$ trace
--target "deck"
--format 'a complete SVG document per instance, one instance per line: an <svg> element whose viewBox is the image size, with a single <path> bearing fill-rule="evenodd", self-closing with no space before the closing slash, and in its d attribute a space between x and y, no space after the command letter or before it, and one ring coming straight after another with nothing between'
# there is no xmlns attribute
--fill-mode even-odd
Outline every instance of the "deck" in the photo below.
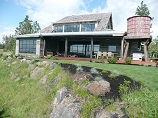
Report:
<svg viewBox="0 0 158 118"><path fill-rule="evenodd" d="M158 66L158 62L152 62L138 61L133 61L132 60L131 65L135 65L146 66L156 66L154 67ZM56 57L60 60L68 60L81 61L91 61L91 59L89 58L85 58L71 57ZM123 60L119 60L118 59L117 64L125 64L125 61ZM99 63L101 61L98 59L94 59L92 60ZM107 61L108 60L104 60L105 64Z"/></svg>

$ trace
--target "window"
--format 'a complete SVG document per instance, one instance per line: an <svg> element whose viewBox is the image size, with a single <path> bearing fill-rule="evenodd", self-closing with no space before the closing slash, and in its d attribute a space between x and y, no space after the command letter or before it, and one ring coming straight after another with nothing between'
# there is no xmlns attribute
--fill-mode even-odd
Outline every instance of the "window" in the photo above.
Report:
<svg viewBox="0 0 158 118"><path fill-rule="evenodd" d="M108 46L108 51L111 52L116 52L116 46Z"/></svg>
<svg viewBox="0 0 158 118"><path fill-rule="evenodd" d="M82 31L83 32L94 31L95 27L95 24L85 23L87 24L82 24L81 32Z"/></svg>
<svg viewBox="0 0 158 118"><path fill-rule="evenodd" d="M80 26L79 24L68 24L64 26L64 32L79 32Z"/></svg>
<svg viewBox="0 0 158 118"><path fill-rule="evenodd" d="M55 27L55 32L63 32L63 25L58 25L56 26Z"/></svg>
<svg viewBox="0 0 158 118"><path fill-rule="evenodd" d="M19 44L20 48L19 46L19 52L22 53L36 53L36 40L34 39L21 39L20 41L19 39L20 46Z"/></svg>
<svg viewBox="0 0 158 118"><path fill-rule="evenodd" d="M87 44L89 45L83 44L80 44L76 45L71 45L70 48L70 53L74 54L72 53L78 54L82 54L86 56L87 57L91 56L90 55L91 49L91 45ZM92 45L95 47L93 47L95 55L99 50L100 46L101 45L94 44L96 45Z"/></svg>

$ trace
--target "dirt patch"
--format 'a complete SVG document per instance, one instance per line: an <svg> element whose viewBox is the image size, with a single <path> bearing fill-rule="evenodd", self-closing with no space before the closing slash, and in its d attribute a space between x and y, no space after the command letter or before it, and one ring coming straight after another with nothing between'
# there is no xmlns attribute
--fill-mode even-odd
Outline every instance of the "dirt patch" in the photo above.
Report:
<svg viewBox="0 0 158 118"><path fill-rule="evenodd" d="M141 85L139 84L141 83L137 82L126 76L118 74L119 73L107 71L99 69L96 69L97 72L95 74L95 72L93 73L92 72L92 68L90 67L88 67L82 66L82 71L85 72L92 73L92 75L93 75L94 79L95 78L99 77L109 82L111 87L111 88L110 92L106 94L103 98L105 97L106 98L111 98L115 99L120 98L119 88L120 84L124 84L124 81L128 81L130 82L130 86L128 92L130 92L136 89L139 89ZM61 67L63 67L65 71L69 71L70 73L75 74L77 71L78 66L69 64L61 64Z"/></svg>

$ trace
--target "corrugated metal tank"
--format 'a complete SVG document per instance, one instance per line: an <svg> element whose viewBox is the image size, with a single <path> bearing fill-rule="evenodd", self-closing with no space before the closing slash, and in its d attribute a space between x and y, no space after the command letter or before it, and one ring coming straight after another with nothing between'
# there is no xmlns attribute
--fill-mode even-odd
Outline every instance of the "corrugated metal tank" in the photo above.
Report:
<svg viewBox="0 0 158 118"><path fill-rule="evenodd" d="M149 16L132 16L134 17L129 17L127 20L127 36L149 36L150 34L150 29L151 23L150 25L151 17Z"/></svg>

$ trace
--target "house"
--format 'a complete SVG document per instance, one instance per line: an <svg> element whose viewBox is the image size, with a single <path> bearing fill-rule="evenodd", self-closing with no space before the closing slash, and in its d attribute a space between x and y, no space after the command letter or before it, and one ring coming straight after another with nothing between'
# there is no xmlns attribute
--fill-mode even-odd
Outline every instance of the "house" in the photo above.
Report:
<svg viewBox="0 0 158 118"><path fill-rule="evenodd" d="M14 36L16 37L16 54L19 54L35 56L41 56L49 54L56 55L65 56L69 56L86 57L91 58L96 57L97 53L100 52L112 52L115 56L120 57L125 59L127 56L131 56L134 51L139 51L138 47L142 46L141 45L141 41L142 41L146 41L149 37L143 37L143 40L139 37L138 39L133 40L133 37L128 36L126 32L117 31L113 30L112 14L110 13L98 13L98 14L76 15L68 16L56 22L45 28L40 32L42 33L30 34Z"/></svg>

